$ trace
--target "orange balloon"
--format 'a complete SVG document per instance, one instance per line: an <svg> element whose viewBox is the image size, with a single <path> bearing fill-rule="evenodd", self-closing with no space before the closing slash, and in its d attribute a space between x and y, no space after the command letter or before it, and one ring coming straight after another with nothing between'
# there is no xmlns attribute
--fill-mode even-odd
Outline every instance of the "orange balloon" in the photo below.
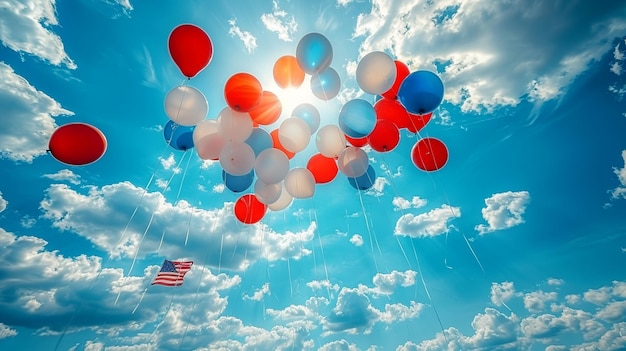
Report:
<svg viewBox="0 0 626 351"><path fill-rule="evenodd" d="M278 97L273 93L269 91L263 91L261 99L259 103L253 108L248 112L253 121L257 124L262 125L268 125L273 123L278 120L282 112L282 105Z"/></svg>
<svg viewBox="0 0 626 351"><path fill-rule="evenodd" d="M229 78L226 83L224 89L225 99L229 107L238 112L248 112L260 102L263 90L261 84L256 77L248 73L236 73Z"/></svg>
<svg viewBox="0 0 626 351"><path fill-rule="evenodd" d="M305 73L300 66L295 56L286 55L279 58L275 63L273 69L273 76L278 86L284 89L289 88L298 88L303 82L305 78Z"/></svg>
<svg viewBox="0 0 626 351"><path fill-rule="evenodd" d="M273 148L274 148L278 149L285 153L285 155L289 158L287 159L292 159L295 155L295 153L288 150L284 148L284 147L280 142L278 134L279 131L280 130L276 129L271 132L270 133L271 138L272 136Z"/></svg>

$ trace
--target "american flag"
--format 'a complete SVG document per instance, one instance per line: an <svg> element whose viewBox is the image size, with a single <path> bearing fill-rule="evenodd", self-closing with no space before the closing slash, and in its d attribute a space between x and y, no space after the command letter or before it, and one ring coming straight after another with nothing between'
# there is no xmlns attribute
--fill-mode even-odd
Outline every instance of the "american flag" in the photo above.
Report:
<svg viewBox="0 0 626 351"><path fill-rule="evenodd" d="M181 286L183 282L184 275L190 270L193 263L192 261L173 261L165 260L160 270L151 285L159 284L157 285L172 286Z"/></svg>

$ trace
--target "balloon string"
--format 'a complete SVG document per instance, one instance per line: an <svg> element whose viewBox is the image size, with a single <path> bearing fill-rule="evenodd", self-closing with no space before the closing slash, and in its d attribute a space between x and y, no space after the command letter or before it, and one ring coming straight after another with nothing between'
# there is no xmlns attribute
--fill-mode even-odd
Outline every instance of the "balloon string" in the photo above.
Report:
<svg viewBox="0 0 626 351"><path fill-rule="evenodd" d="M205 262L205 266L201 269L200 278L199 278L196 290L193 301L191 306L190 311L194 311L197 301L199 294L200 287L201 287L205 272L208 268L206 265L210 250L206 250L206 253L203 262ZM179 343L179 350L183 343L185 338L187 334L190 323L190 319L188 319L185 328L183 335ZM191 314L186 314L189 315Z"/></svg>
<svg viewBox="0 0 626 351"><path fill-rule="evenodd" d="M330 281L329 277L328 270L325 258L321 236L318 229L319 228L319 224L317 214L315 210L313 210L313 213L315 218L317 235L319 244L320 246L320 252L321 252L324 269L326 279L327 283L327 291L329 299L331 299L330 285ZM315 207L312 208L315 209Z"/></svg>
<svg viewBox="0 0 626 351"><path fill-rule="evenodd" d="M376 273L380 273L374 251L373 236L370 227L369 221L365 208L360 190L357 190L363 214L367 229L370 242L370 246L372 255L373 262L376 270Z"/></svg>

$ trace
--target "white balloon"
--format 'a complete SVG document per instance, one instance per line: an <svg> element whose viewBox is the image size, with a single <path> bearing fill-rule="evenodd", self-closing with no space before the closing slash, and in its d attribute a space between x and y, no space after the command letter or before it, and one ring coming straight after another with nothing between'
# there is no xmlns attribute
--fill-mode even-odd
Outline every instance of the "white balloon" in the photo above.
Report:
<svg viewBox="0 0 626 351"><path fill-rule="evenodd" d="M364 92L375 95L379 95L389 90L393 85L395 81L397 73L394 60L387 54L381 51L375 51L369 53L363 57L357 65L356 74L357 83Z"/></svg>
<svg viewBox="0 0 626 351"><path fill-rule="evenodd" d="M289 170L290 165L289 160L283 151L275 148L269 148L262 151L257 157L255 163L255 172L258 178L265 184L275 184L283 181Z"/></svg>
<svg viewBox="0 0 626 351"><path fill-rule="evenodd" d="M337 161L338 167L341 172L348 177L354 178L358 177L362 175L367 171L369 164L369 160L366 153L362 149L358 147L353 147L351 146L344 149L339 156Z"/></svg>
<svg viewBox="0 0 626 351"><path fill-rule="evenodd" d="M311 135L310 128L307 122L297 117L291 117L284 120L281 124L278 131L278 137L281 144L286 150L296 153L305 149L309 143Z"/></svg>
<svg viewBox="0 0 626 351"><path fill-rule="evenodd" d="M239 176L247 174L254 168L255 158L254 152L250 146L243 142L227 142L223 147L219 155L219 161L224 170L228 173L235 176Z"/></svg>
<svg viewBox="0 0 626 351"><path fill-rule="evenodd" d="M219 132L218 126L216 120L204 120L199 123L195 127L192 135L196 152L201 159L208 160L214 160L218 158L221 151L226 142Z"/></svg>
<svg viewBox="0 0 626 351"><path fill-rule="evenodd" d="M312 197L315 191L315 180L313 175L308 169L304 168L292 168L288 173L284 180L285 190L290 193L292 197L297 198L307 198Z"/></svg>
<svg viewBox="0 0 626 351"><path fill-rule="evenodd" d="M225 107L220 113L217 120L218 122L220 132L225 139L229 141L244 141L252 134L253 128L253 123L250 115L246 112L239 112L234 110L229 107Z"/></svg>
<svg viewBox="0 0 626 351"><path fill-rule="evenodd" d="M289 192L284 189L284 185L283 183L279 183L281 186L281 192L279 198L274 202L270 204L268 204L268 208L273 211L278 211L283 209L289 206L292 202L293 198Z"/></svg>
<svg viewBox="0 0 626 351"><path fill-rule="evenodd" d="M171 120L178 124L185 126L194 126L206 118L208 111L208 103L203 93L191 86L185 85L181 85L170 90L166 96L164 105L166 113Z"/></svg>
<svg viewBox="0 0 626 351"><path fill-rule="evenodd" d="M280 197L282 191L282 187L281 183L271 184L267 184L263 183L260 179L257 179L254 186L254 192L258 200L262 203L267 205L276 202Z"/></svg>
<svg viewBox="0 0 626 351"><path fill-rule="evenodd" d="M346 145L346 139L344 134L341 130L337 125L330 124L323 127L318 130L316 137L316 145L319 152L326 157L335 158L345 149Z"/></svg>

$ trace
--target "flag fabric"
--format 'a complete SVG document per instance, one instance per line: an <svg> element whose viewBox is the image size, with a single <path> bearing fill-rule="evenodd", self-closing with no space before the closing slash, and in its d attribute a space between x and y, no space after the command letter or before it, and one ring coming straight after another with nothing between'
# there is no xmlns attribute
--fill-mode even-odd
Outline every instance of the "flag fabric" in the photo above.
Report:
<svg viewBox="0 0 626 351"><path fill-rule="evenodd" d="M193 263L192 261L173 261L165 260L160 270L151 285L159 284L157 285L172 286L181 286L183 282L184 275L190 270Z"/></svg>

